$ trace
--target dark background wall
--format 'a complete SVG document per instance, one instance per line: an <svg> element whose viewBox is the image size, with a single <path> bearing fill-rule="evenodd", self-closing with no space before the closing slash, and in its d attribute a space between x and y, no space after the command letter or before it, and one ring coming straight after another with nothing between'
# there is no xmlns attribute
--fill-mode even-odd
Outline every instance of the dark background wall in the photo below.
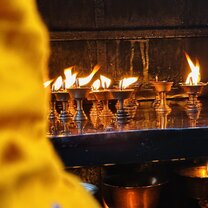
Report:
<svg viewBox="0 0 208 208"><path fill-rule="evenodd" d="M159 79L164 79L173 80L176 86L180 82L185 80L189 70L187 63L184 56L184 50L194 59L198 57L201 67L202 81L208 81L208 75L207 71L208 67L208 15L207 11L208 7L208 1L204 0L174 0L170 1L164 0L142 0L144 1L131 0L126 1L114 0L37 0L39 9L51 33L51 47L52 49L49 67L50 70L49 75L54 78L63 72L63 68L74 65L76 70L80 72L80 75L88 73L97 62L102 65L101 73L109 76L116 80L125 75L136 75L140 77L140 81L147 83L151 80L155 78L155 75L159 75Z"/></svg>
<svg viewBox="0 0 208 208"><path fill-rule="evenodd" d="M192 27L207 26L208 21L207 8L208 4L206 0L173 0L169 1L165 0L145 0L141 1L133 0L123 0L125 1L117 0L45 0L38 0L38 4L41 12L47 24L51 30L63 30L76 29L81 30L85 29L88 30L101 29L134 28L144 28L149 27L153 28L164 27Z"/></svg>

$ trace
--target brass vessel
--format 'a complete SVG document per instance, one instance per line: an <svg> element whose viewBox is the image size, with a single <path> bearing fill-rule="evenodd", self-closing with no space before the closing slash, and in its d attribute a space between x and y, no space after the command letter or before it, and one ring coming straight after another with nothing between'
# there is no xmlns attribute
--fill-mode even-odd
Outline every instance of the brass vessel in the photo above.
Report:
<svg viewBox="0 0 208 208"><path fill-rule="evenodd" d="M115 175L108 177L103 180L103 196L105 208L156 208L158 204L160 193L162 187L166 182L165 178L158 176L149 174L145 174L141 174L133 175Z"/></svg>
<svg viewBox="0 0 208 208"><path fill-rule="evenodd" d="M163 81L155 81L151 82L154 87L155 87L155 92L156 90L157 95L159 95L159 102L158 104L158 99L155 103L155 108L156 106L155 110L159 112L168 112L166 111L170 112L171 110L171 108L167 105L166 98L166 94L171 91L171 88L173 84L173 82Z"/></svg>
<svg viewBox="0 0 208 208"><path fill-rule="evenodd" d="M203 89L207 84L208 83L199 83L196 85L190 85L182 83L180 84L182 88L185 92L186 92L188 96L188 100L186 105L186 109L190 111L195 111L199 109L201 109L201 104L199 100L198 101L198 96L202 93Z"/></svg>
<svg viewBox="0 0 208 208"><path fill-rule="evenodd" d="M207 165L204 165L200 166L196 166L184 168L178 171L178 174L183 177L184 181L185 190L188 195L193 198L198 200L200 207L204 208L208 207L208 172Z"/></svg>

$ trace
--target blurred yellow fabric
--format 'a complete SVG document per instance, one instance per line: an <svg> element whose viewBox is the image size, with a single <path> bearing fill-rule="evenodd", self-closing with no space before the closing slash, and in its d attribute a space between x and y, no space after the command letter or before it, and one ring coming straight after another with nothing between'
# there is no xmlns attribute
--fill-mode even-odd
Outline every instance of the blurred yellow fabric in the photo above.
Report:
<svg viewBox="0 0 208 208"><path fill-rule="evenodd" d="M48 108L48 93L44 91L43 84L44 77L46 77L49 48L48 34L37 13L36 5L34 0L0 0L0 7L0 94L1 98L0 103L0 201L0 207L9 208L72 208L96 208L100 206L97 203L79 184L79 180L74 176L64 173L64 168L55 153L50 143L45 137L47 125L47 121L46 116Z"/></svg>

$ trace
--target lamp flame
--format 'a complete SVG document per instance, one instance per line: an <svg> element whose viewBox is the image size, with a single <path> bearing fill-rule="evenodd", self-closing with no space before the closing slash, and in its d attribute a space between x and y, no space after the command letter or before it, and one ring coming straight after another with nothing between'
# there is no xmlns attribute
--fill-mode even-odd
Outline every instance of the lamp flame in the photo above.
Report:
<svg viewBox="0 0 208 208"><path fill-rule="evenodd" d="M99 89L101 84L100 79L98 79L94 81L92 85L92 89L94 90L98 90Z"/></svg>
<svg viewBox="0 0 208 208"><path fill-rule="evenodd" d="M206 163L206 173L208 176L208 160Z"/></svg>
<svg viewBox="0 0 208 208"><path fill-rule="evenodd" d="M121 89L125 89L126 88L137 81L138 79L138 77L131 77L129 78L125 78L121 80L120 80L119 84L119 88Z"/></svg>
<svg viewBox="0 0 208 208"><path fill-rule="evenodd" d="M194 65L188 54L185 51L185 55L189 65L191 69L191 71L188 75L185 83L188 84L193 85L197 85L200 81L201 77L200 72L200 66L198 60L196 60L196 65Z"/></svg>
<svg viewBox="0 0 208 208"><path fill-rule="evenodd" d="M46 88L53 82L53 78L52 80L49 80L43 83L44 88Z"/></svg>
<svg viewBox="0 0 208 208"><path fill-rule="evenodd" d="M76 80L77 73L72 74L72 68L74 67L70 67L64 70L65 78L66 78L65 81L65 88L68 89L73 86Z"/></svg>
<svg viewBox="0 0 208 208"><path fill-rule="evenodd" d="M100 68L99 64L98 66L97 64L93 69L93 70L90 74L89 76L82 78L78 78L78 80L79 86L83 86L88 84L92 79L95 74Z"/></svg>
<svg viewBox="0 0 208 208"><path fill-rule="evenodd" d="M106 89L107 87L108 89L111 83L111 79L108 78L102 75L100 75L101 82L102 88Z"/></svg>
<svg viewBox="0 0 208 208"><path fill-rule="evenodd" d="M62 77L60 76L59 76L54 83L52 87L53 91L57 91L58 90L62 87L63 81Z"/></svg>

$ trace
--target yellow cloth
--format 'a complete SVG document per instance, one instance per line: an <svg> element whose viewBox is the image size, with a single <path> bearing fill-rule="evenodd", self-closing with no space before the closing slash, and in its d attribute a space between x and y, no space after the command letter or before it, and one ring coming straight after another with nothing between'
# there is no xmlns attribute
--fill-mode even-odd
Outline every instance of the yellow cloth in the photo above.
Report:
<svg viewBox="0 0 208 208"><path fill-rule="evenodd" d="M46 75L49 50L47 31L43 25L37 13L34 0L1 0L0 3L0 97L0 208L51 208L95 208L99 207L97 203L79 184L79 180L74 176L64 173L63 166L57 157L50 143L45 137L47 125L46 113L48 108L47 104L48 99L47 94L43 88L43 76Z"/></svg>

